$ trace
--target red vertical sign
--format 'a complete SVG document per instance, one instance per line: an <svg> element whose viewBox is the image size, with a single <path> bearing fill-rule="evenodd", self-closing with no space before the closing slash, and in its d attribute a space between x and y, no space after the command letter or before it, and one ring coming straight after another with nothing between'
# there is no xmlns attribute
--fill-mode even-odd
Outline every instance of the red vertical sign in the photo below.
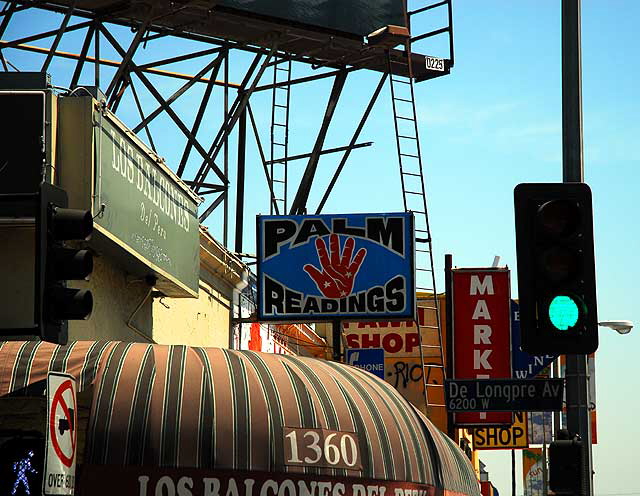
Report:
<svg viewBox="0 0 640 496"><path fill-rule="evenodd" d="M487 269L453 269L453 375L455 379L511 378L511 343L509 270L502 268L491 268ZM488 413L464 412L454 414L454 421L457 426L488 424L510 424L513 420L512 412L492 412Z"/></svg>

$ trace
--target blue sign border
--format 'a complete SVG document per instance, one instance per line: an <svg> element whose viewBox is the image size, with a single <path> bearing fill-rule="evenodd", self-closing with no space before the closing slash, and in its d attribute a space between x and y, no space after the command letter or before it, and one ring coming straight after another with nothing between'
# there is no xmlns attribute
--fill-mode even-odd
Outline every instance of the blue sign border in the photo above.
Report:
<svg viewBox="0 0 640 496"><path fill-rule="evenodd" d="M290 321L369 320L416 320L414 216L411 212L392 213L332 214L296 216L257 215L256 220L258 320L283 322ZM320 290L322 278L328 273L322 259L324 254L326 263L330 259L348 257L347 265L356 269L345 273L352 277L351 288L340 296L328 296ZM274 289L305 302L298 311L289 311L283 306L283 312L265 312L266 294ZM368 292L374 290L383 291L385 310L371 311ZM396 295L401 292L405 295L402 309L395 310L388 300L389 294ZM402 219L402 235L393 236L389 222L391 218ZM364 311L354 303L354 297L360 302L367 300ZM273 223L268 234L265 228L265 223ZM401 230L396 223L395 233ZM384 219L375 223L372 219ZM356 310L350 312L348 306Z"/></svg>

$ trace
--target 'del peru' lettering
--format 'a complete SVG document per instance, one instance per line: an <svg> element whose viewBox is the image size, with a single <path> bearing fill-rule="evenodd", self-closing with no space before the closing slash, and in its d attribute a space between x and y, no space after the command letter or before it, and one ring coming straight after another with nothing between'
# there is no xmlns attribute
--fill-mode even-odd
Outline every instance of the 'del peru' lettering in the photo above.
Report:
<svg viewBox="0 0 640 496"><path fill-rule="evenodd" d="M187 198L164 174L153 166L136 148L126 141L124 137L118 135L112 128L109 133L112 144L112 168L118 171L124 181L134 188L148 200L149 204L141 203L141 220L166 238L166 233L156 225L159 220L153 208L186 232L190 231L189 207ZM157 219L153 222L149 221L155 217Z"/></svg>
<svg viewBox="0 0 640 496"><path fill-rule="evenodd" d="M372 216L366 219L365 227L354 227L347 225L347 219L333 218L330 226L321 218L310 218L298 223L291 219L272 219L264 221L264 259L268 258L279 253L281 248L286 245L292 247L299 246L313 240L317 237L323 237L331 234L346 235L356 238L367 239L381 245L403 257L405 256L404 230L404 217Z"/></svg>

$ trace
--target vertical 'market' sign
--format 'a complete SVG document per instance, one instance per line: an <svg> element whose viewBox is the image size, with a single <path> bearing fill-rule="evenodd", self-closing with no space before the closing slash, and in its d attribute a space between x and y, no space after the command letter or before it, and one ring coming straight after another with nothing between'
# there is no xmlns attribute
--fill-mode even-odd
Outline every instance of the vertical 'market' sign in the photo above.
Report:
<svg viewBox="0 0 640 496"><path fill-rule="evenodd" d="M455 379L486 379L511 378L511 339L509 270L504 268L489 268L485 269L453 269L453 374ZM466 412L453 414L456 426L495 424L510 424L512 420L512 412Z"/></svg>

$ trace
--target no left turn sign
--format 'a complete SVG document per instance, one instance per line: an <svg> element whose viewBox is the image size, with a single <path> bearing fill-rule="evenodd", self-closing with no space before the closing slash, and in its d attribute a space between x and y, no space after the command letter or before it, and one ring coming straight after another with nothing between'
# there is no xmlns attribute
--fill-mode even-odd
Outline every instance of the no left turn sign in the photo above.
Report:
<svg viewBox="0 0 640 496"><path fill-rule="evenodd" d="M43 476L43 495L73 495L75 486L75 473L77 438L77 407L75 379L71 375L55 372L49 372L47 379L47 445L45 457L45 470Z"/></svg>

